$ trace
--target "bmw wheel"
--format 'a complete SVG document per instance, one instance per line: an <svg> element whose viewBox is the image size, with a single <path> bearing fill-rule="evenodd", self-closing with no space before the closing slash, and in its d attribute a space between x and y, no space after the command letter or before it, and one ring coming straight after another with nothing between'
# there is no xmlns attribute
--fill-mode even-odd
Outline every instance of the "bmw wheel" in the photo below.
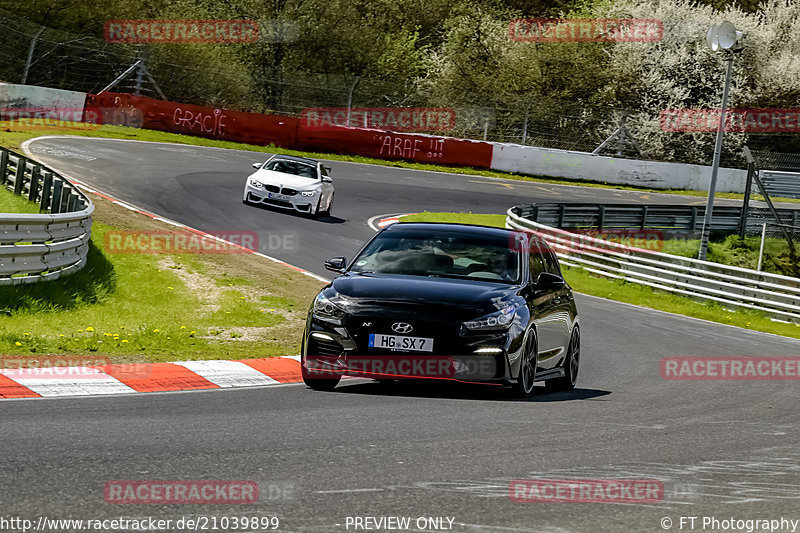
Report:
<svg viewBox="0 0 800 533"><path fill-rule="evenodd" d="M328 217L331 216L334 197L335 194L332 194L331 198L327 207L325 211L322 212L322 216Z"/></svg>
<svg viewBox="0 0 800 533"><path fill-rule="evenodd" d="M564 376L560 378L545 381L546 390L550 392L557 392L568 391L574 389L577 379L580 362L580 335L579 328L576 326L573 331L570 341L567 357L564 363Z"/></svg>

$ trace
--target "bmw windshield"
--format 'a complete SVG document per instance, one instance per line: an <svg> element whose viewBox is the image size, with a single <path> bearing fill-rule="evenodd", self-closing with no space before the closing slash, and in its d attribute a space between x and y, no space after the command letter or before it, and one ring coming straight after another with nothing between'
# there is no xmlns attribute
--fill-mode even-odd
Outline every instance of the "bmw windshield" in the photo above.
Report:
<svg viewBox="0 0 800 533"><path fill-rule="evenodd" d="M492 281L510 284L519 284L521 279L520 256L509 247L507 238L490 235L478 235L455 232L390 231L382 233L369 243L355 260L349 271L355 273L373 273L455 278Z"/></svg>

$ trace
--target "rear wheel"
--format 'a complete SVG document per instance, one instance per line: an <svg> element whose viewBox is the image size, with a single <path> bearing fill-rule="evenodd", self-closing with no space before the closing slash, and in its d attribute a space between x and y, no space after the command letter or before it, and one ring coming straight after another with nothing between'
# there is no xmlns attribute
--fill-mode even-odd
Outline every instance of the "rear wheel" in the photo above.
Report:
<svg viewBox="0 0 800 533"><path fill-rule="evenodd" d="M579 328L576 326L573 331L568 349L568 353L564 365L564 376L560 378L545 381L546 390L550 392L559 392L568 391L574 389L577 379L580 362L580 335Z"/></svg>
<svg viewBox="0 0 800 533"><path fill-rule="evenodd" d="M534 329L530 329L527 334L523 342L522 357L518 378L514 385L514 389L517 394L523 397L528 397L532 395L534 389L536 365L538 347L536 334Z"/></svg>

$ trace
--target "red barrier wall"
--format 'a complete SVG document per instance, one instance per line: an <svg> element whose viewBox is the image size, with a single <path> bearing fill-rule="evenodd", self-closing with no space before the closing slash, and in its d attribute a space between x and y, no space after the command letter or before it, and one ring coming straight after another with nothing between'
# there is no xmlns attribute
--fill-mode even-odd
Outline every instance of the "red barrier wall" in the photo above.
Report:
<svg viewBox="0 0 800 533"><path fill-rule="evenodd" d="M301 149L355 154L382 159L399 159L430 163L487 168L491 165L493 147L490 143L421 134L401 133L369 129L336 127L316 128L308 128L301 120L297 132L297 146Z"/></svg>
<svg viewBox="0 0 800 533"><path fill-rule="evenodd" d="M336 127L308 127L297 118L232 111L171 102L122 93L104 93L100 95L87 95L85 121L95 120L107 124L118 124L170 132L259 145L269 145L313 151L354 154L383 159L400 159L419 162L483 168L491 168L493 144L484 142L421 134L401 133L371 129Z"/></svg>
<svg viewBox="0 0 800 533"><path fill-rule="evenodd" d="M182 104L122 93L104 93L100 95L87 95L86 114L88 121L93 112L103 124L117 124L230 141L261 145L274 145L288 148L294 146L298 121L296 118L234 111L187 104Z"/></svg>

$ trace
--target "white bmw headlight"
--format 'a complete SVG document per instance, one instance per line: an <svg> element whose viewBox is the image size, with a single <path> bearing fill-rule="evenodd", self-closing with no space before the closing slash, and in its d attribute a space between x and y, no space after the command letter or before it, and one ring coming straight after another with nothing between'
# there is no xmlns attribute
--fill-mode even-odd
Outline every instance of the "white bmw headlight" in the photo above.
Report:
<svg viewBox="0 0 800 533"><path fill-rule="evenodd" d="M310 197L315 195L317 191L318 190L312 190L308 191L301 191L301 195L305 197Z"/></svg>
<svg viewBox="0 0 800 533"><path fill-rule="evenodd" d="M259 181L256 179L252 178L249 180L249 184L254 187L259 188L263 186L263 184Z"/></svg>

